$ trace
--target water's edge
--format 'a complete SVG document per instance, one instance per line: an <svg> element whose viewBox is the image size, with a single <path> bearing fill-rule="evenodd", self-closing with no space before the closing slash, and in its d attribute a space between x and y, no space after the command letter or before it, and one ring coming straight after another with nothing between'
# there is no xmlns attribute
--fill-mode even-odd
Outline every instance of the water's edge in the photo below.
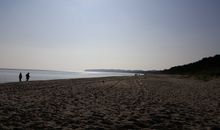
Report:
<svg viewBox="0 0 220 130"><path fill-rule="evenodd" d="M0 83L18 82L19 80L18 75L19 77L19 73L22 73L22 81L25 81L26 79L25 75L29 72L30 74L30 81L45 80L49 80L64 79L68 79L85 78L102 77L120 76L131 76L134 74L130 73L126 73L108 72L72 72L58 71L54 71L48 70L50 71L44 70L31 70L23 69L25 70L19 69L0 69Z"/></svg>

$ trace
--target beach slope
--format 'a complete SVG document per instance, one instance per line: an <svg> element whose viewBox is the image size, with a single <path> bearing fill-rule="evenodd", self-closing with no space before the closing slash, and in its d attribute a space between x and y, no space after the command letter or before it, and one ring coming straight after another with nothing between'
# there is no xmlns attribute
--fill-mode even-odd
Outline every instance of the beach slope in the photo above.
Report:
<svg viewBox="0 0 220 130"><path fill-rule="evenodd" d="M184 129L202 130L200 129L215 130L220 129L220 79L214 79L207 82L178 76L160 75L151 75L147 76L125 77L92 78L90 79L73 79L63 80L37 81L17 83L12 83L0 84L0 129L59 129L71 130L72 129L87 129L91 130L112 129L120 129L124 130L131 129L177 129L179 130Z"/></svg>

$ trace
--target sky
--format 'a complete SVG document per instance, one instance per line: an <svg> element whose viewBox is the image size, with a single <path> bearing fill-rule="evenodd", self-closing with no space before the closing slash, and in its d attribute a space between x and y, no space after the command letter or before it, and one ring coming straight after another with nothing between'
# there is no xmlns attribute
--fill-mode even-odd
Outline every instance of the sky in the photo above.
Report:
<svg viewBox="0 0 220 130"><path fill-rule="evenodd" d="M196 61L204 57L213 56L220 53L220 0L0 0L0 68L44 69L49 70L82 71L85 69L128 69L159 70Z"/></svg>

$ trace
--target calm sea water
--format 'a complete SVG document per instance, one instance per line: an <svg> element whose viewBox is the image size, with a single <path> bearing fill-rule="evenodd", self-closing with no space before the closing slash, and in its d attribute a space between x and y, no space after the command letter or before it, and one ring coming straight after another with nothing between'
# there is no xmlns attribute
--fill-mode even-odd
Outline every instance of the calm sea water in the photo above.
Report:
<svg viewBox="0 0 220 130"><path fill-rule="evenodd" d="M12 69L0 69L0 83L13 82L18 82L19 79L18 78L19 73L21 72L23 76L22 81L26 80L25 79L25 74L29 72L31 77L30 80L30 81L39 80L44 80L61 79L78 78L84 78L97 77L101 77L118 76L131 76L134 74L130 73L120 73L102 72L70 72L56 71L38 70L30 70Z"/></svg>

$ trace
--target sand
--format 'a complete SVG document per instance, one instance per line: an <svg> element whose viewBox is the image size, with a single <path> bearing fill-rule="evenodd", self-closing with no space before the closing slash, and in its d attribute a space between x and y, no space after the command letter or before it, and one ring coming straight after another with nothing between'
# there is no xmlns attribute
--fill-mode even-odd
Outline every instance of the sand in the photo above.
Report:
<svg viewBox="0 0 220 130"><path fill-rule="evenodd" d="M11 129L21 130L26 129L59 129L70 130L75 129L82 130L86 129L90 130L115 129L130 130L137 129L155 130L162 129L185 130L189 129L196 130L216 130L220 129L220 79L215 79L207 82L189 78L184 78L180 76L156 75L148 75L150 76L126 77L115 77L103 78L81 79L56 80L46 81L35 81L19 83L12 83L0 84L0 129L6 130Z"/></svg>

